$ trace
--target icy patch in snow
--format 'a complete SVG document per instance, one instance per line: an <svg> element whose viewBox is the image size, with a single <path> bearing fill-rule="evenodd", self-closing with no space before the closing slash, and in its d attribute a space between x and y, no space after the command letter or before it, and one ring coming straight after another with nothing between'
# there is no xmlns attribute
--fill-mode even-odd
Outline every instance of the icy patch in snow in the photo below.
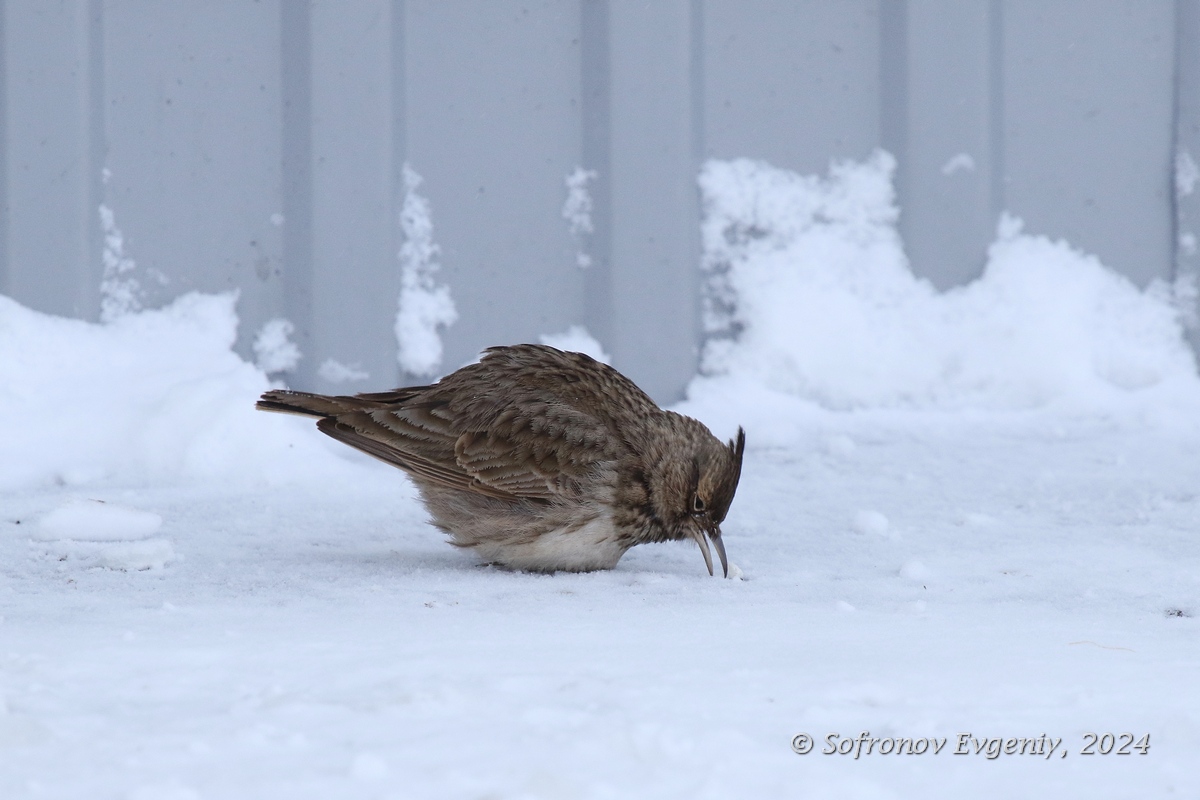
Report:
<svg viewBox="0 0 1200 800"><path fill-rule="evenodd" d="M539 339L540 343L565 351L583 353L605 364L611 364L611 358L603 349L601 344L581 325L574 325L562 333L541 335Z"/></svg>
<svg viewBox="0 0 1200 800"><path fill-rule="evenodd" d="M301 359L301 353L297 345L289 339L294 331L294 326L288 319L276 318L265 323L256 337L253 346L256 357L256 366L268 375L293 371Z"/></svg>
<svg viewBox="0 0 1200 800"><path fill-rule="evenodd" d="M97 542L114 541L131 541L145 539L157 533L163 522L161 515L93 499L73 499L40 518L39 529L34 535L35 539L43 541L72 540Z"/></svg>
<svg viewBox="0 0 1200 800"><path fill-rule="evenodd" d="M592 265L592 259L584 249L584 237L594 232L594 227L591 215L593 210L593 201L587 184L598 177L597 172L578 166L565 179L567 195L562 211L562 216L568 223L570 233L577 245L576 263L579 268L586 268Z"/></svg>
<svg viewBox="0 0 1200 800"><path fill-rule="evenodd" d="M301 420L257 412L253 402L270 386L266 375L231 351L237 333L236 294L204 295L186 294L162 309L127 313L103 325L41 314L0 295L0 417L21 422L7 427L0 441L0 489L58 484L75 485L110 479L163 481L198 480L253 485L328 475L330 469L354 469L312 439L310 427Z"/></svg>
<svg viewBox="0 0 1200 800"><path fill-rule="evenodd" d="M1193 404L1200 395L1200 384L1168 288L1157 283L1145 291L1065 243L1023 233L1018 219L1003 218L981 279L943 294L910 272L896 228L897 213L892 186L893 158L879 151L865 163L835 162L828 177L800 176L756 161L708 162L699 178L704 196L705 327L709 337L702 354L703 377L693 382L689 395L695 398L714 380L734 382L727 395L747 395L750 385L835 410L888 407L1026 409L1055 405L1080 409L1111 409L1141 397L1170 395Z"/></svg>
<svg viewBox="0 0 1200 800"><path fill-rule="evenodd" d="M102 203L98 208L104 239L102 261L104 269L101 284L101 319L105 322L111 322L120 317L137 311L141 308L140 299L140 283L130 273L136 269L136 262L125 255L123 234L116 225L114 210Z"/></svg>
<svg viewBox="0 0 1200 800"><path fill-rule="evenodd" d="M330 358L322 363L318 371L320 377L332 383L341 383L365 380L370 377L369 373L361 369L357 364L347 365Z"/></svg>
<svg viewBox="0 0 1200 800"><path fill-rule="evenodd" d="M400 218L404 241L399 254L401 266L401 290L395 328L398 347L397 361L405 372L414 375L431 375L441 362L443 349L439 331L455 322L458 317L448 286L435 284L434 277L440 266L437 259L440 249L433 239L433 228L429 202L416 191L423 179L406 163L404 169L405 193Z"/></svg>

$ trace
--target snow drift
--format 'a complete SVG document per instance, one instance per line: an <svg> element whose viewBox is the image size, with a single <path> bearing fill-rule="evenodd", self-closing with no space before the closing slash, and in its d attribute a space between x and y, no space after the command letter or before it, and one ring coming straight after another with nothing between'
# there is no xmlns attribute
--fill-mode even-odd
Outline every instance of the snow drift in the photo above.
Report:
<svg viewBox="0 0 1200 800"><path fill-rule="evenodd" d="M803 426L806 414L842 409L1013 410L1052 408L1088 413L1171 408L1193 410L1200 401L1200 384L1168 288L1157 284L1143 291L1067 244L1025 234L1016 220L1004 220L981 279L942 295L910 272L896 228L891 157L880 152L865 163L835 163L828 177L803 177L753 161L711 162L703 170L707 344L685 408L723 433L748 419L773 418L776 438ZM275 482L359 467L359 462L313 434L305 422L254 412L253 401L270 383L263 369L240 359L231 349L237 333L236 296L188 294L159 310L131 311L100 324L47 316L0 296L0 415L10 422L0 440L0 489L52 483L79 485L101 480ZM547 340L604 353L584 330L572 330Z"/></svg>
<svg viewBox="0 0 1200 800"><path fill-rule="evenodd" d="M752 384L834 409L894 407L1024 409L1052 406L1089 410L1111 409L1135 398L1199 397L1193 357L1186 344L1169 287L1157 282L1144 291L1068 244L1025 234L1018 219L1002 219L982 277L968 285L941 294L910 271L896 227L898 213L892 188L893 158L879 151L865 163L835 162L827 178L798 175L750 160L707 163L700 178L705 210L703 229L707 341L701 362L705 378ZM692 394L714 391L701 385Z"/></svg>
<svg viewBox="0 0 1200 800"><path fill-rule="evenodd" d="M101 325L37 313L0 295L0 416L8 421L0 445L0 489L51 483L78 485L109 478L165 482L193 479L233 482L280 480L313 469L338 467L340 459L330 455L314 436L299 435L298 421L255 412L253 402L270 385L264 373L231 351L237 334L236 294L204 295L194 293L182 296L165 308L125 314Z"/></svg>

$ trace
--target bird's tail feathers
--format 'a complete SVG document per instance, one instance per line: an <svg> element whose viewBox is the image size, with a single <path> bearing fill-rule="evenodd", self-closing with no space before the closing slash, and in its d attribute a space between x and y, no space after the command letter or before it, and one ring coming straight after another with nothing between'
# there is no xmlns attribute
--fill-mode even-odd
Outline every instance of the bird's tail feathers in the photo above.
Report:
<svg viewBox="0 0 1200 800"><path fill-rule="evenodd" d="M256 409L260 410L316 417L329 417L351 410L361 405L351 397L328 396L310 393L286 390L273 390L263 394L256 404Z"/></svg>

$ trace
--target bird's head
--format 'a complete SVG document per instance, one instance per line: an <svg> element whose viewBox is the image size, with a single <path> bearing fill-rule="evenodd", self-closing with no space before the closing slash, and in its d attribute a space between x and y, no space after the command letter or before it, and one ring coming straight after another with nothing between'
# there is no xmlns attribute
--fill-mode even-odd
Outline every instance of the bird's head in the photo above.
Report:
<svg viewBox="0 0 1200 800"><path fill-rule="evenodd" d="M714 574L710 545L716 549L724 575L728 578L728 564L720 527L728 512L739 482L745 445L744 429L739 428L736 439L723 444L703 426L693 420L688 420L703 430L682 438L688 443L671 453L670 457L660 464L657 474L660 479L652 494L657 516L663 524L670 539L694 539L700 548L710 575Z"/></svg>

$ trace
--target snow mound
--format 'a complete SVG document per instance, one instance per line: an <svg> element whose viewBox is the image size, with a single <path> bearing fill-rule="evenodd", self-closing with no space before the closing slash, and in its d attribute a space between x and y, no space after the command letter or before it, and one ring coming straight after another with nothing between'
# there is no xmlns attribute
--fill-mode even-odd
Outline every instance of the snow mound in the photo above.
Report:
<svg viewBox="0 0 1200 800"><path fill-rule="evenodd" d="M232 352L237 330L236 294L204 295L194 293L182 296L165 308L125 314L104 325L40 314L0 295L0 417L11 421L0 440L0 490L41 485L80 485L106 480L166 482L200 480L239 484L270 484L330 474L330 470L360 469L326 449L303 420L254 411L254 401L270 385L264 373Z"/></svg>
<svg viewBox="0 0 1200 800"><path fill-rule="evenodd" d="M109 541L134 541L148 538L156 533L162 525L162 517L158 514L91 499L75 499L67 502L42 517L33 538L44 541L73 540L98 542Z"/></svg>
<svg viewBox="0 0 1200 800"><path fill-rule="evenodd" d="M1003 218L982 277L969 285L942 294L910 271L896 227L898 214L891 182L895 161L879 151L865 163L835 162L827 177L802 176L749 160L708 162L699 178L704 198L705 327L709 337L702 355L702 382L716 378L757 387L838 410L867 408L1026 409L1054 406L1085 409L1110 408L1135 396L1185 393L1193 403L1200 394L1200 382L1168 289L1156 283L1143 292L1093 258L1063 243L1023 233L1019 220Z"/></svg>
<svg viewBox="0 0 1200 800"><path fill-rule="evenodd" d="M71 562L82 566L127 571L160 570L176 558L172 543L165 539L150 539L162 526L162 517L157 514L93 499L72 499L43 516L33 536L32 548L44 556L60 562Z"/></svg>

